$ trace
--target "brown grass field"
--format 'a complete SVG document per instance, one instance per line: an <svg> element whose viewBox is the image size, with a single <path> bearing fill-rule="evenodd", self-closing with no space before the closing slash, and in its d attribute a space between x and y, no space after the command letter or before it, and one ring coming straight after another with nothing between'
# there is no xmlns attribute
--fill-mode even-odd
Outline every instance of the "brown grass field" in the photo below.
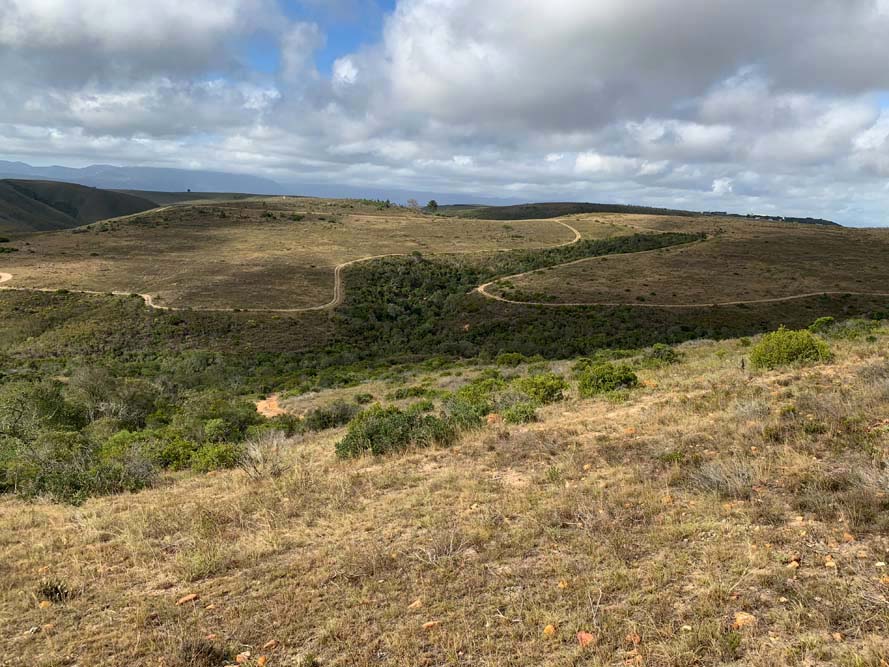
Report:
<svg viewBox="0 0 889 667"><path fill-rule="evenodd" d="M574 233L557 221L482 221L422 216L403 209L380 210L359 202L273 198L214 204L176 207L125 220L99 223L79 230L31 235L16 239L19 252L0 256L0 270L15 276L6 286L150 294L158 306L203 308L286 309L309 308L327 303L333 298L334 268L340 264L372 255L422 253L460 253L553 246L573 241ZM598 223L593 215L569 220L584 238L601 238L631 231L617 223Z"/></svg>
<svg viewBox="0 0 889 667"><path fill-rule="evenodd" d="M240 654L244 665L407 666L721 665L879 667L889 661L889 539L887 535L889 368L886 328L868 340L835 342L833 364L754 373L741 365L750 348L742 340L685 345L683 363L639 374L645 386L621 398L571 399L542 410L542 421L525 427L494 425L447 450L427 450L391 458L338 461L332 449L342 431L291 441L287 456L293 468L281 478L253 481L240 471L169 477L161 487L136 494L94 499L78 508L0 498L0 665L46 667L61 665L217 666ZM417 377L409 380L451 387L476 371ZM71 593L67 600L51 602L40 587L44 580L61 580ZM322 404L340 394L331 392L310 399ZM363 387L379 397L386 385Z"/></svg>
<svg viewBox="0 0 889 667"><path fill-rule="evenodd" d="M554 303L575 304L619 303L661 305L705 305L790 297L821 292L860 292L889 293L889 234L884 230L863 230L739 220L728 218L703 220L618 216L622 224L668 231L684 230L705 231L711 236L703 243L630 256L592 259L512 278L490 292L518 301L543 300Z"/></svg>

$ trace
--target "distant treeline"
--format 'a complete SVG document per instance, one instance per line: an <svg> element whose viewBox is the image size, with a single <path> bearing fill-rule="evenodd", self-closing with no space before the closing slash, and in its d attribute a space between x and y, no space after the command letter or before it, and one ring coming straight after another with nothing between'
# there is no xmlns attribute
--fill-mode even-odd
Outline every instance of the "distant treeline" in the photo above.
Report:
<svg viewBox="0 0 889 667"><path fill-rule="evenodd" d="M631 205L556 202L554 203L536 203L506 206L490 206L456 205L438 207L439 212L466 218L493 220L519 220L546 219L578 214L603 213L643 214L682 217L719 216L808 224L838 226L837 223L828 220L806 217L790 217L749 214L733 214L723 211L693 211Z"/></svg>
<svg viewBox="0 0 889 667"><path fill-rule="evenodd" d="M771 216L751 214L744 215L738 214L730 214L722 212L705 212L704 215L720 215L728 217L733 217L760 220L764 220L793 223L814 225L833 226L840 226L839 224L829 220L809 217L797 217Z"/></svg>
<svg viewBox="0 0 889 667"><path fill-rule="evenodd" d="M463 217L492 220L510 220L543 219L554 218L568 215L594 213L614 213L664 215L691 217L701 215L697 212L641 206L591 203L537 203L508 206L486 207L475 208L467 211L460 211L457 206L457 214Z"/></svg>

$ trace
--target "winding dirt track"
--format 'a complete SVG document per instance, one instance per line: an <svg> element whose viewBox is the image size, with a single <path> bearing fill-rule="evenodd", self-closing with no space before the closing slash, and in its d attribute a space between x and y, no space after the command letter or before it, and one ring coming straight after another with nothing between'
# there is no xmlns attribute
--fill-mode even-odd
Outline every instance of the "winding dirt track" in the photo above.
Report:
<svg viewBox="0 0 889 667"><path fill-rule="evenodd" d="M332 310L341 305L345 297L343 274L346 269L355 265L384 258L409 256L409 253L395 253L369 256L348 261L337 265L334 270L334 291L332 300L324 304L316 306L290 309L274 309L270 308L254 309L199 307L193 308L164 306L156 304L152 295L120 291L64 290L69 293L92 295L137 296L143 300L148 307L158 310L172 311L229 312L237 311L242 312L293 314ZM565 222L552 220L575 234L574 239L549 248L558 248L576 244L582 239L582 235L577 229ZM2 286L0 290L48 293L55 293L63 290L58 288L35 288ZM121 221L150 213L157 213L173 207L167 206L145 212L99 222ZM13 278L12 274L0 272L0 283L8 282ZM455 253L439 253L443 255L475 254L475 250ZM510 252L507 248L495 252Z"/></svg>
<svg viewBox="0 0 889 667"><path fill-rule="evenodd" d="M685 304L653 304L637 302L564 302L557 303L516 301L488 292L488 288L501 281L517 279L535 273L540 269L500 278L480 286L475 291L489 299L514 305L546 307L550 308L605 307L630 307L671 310L692 309L704 309L723 306L737 306L789 302L822 296L864 296L889 298L889 293L878 292L828 291L812 292L783 297L774 297L761 299ZM683 249L705 241L693 241L689 243L633 253L626 253L622 256L635 256L676 249ZM561 268L595 260L600 257L588 257L547 268ZM642 228L636 228L641 230L655 232L658 230L649 230Z"/></svg>
<svg viewBox="0 0 889 667"><path fill-rule="evenodd" d="M499 278L480 286L474 291L489 299L515 305L555 308L598 307L627 307L676 310L687 309L703 309L721 306L738 306L788 302L821 296L864 296L889 298L889 293L877 292L833 291L814 292L782 297L712 303L676 304L654 304L634 302L588 302L566 303L530 302L512 300L486 291L499 281L517 279L535 272L536 270ZM228 312L234 311L291 314L332 310L344 303L345 289L343 275L346 269L355 265L384 258L409 256L406 252L363 257L336 265L334 272L334 291L332 300L322 305L290 309L244 309L201 307L197 308L164 306L156 304L152 295L118 291L106 292L90 290L64 290L72 293L94 295L139 296L148 307L158 310L173 311ZM582 234L567 222L552 220L573 232L575 236L573 240L550 247L555 248L573 245L582 240ZM2 286L0 290L51 293L62 291L56 288L34 288ZM638 255L691 246L702 241L694 241L690 243L634 253L626 253L626 255ZM168 206L101 222L121 221L150 213L156 213L173 207ZM560 268L598 259L596 256L563 263L549 268ZM14 277L11 273L0 272L0 284L11 281ZM473 250L462 253L440 253L445 254L471 254ZM636 228L640 231L659 231L640 228ZM500 250L496 252L509 252L509 250Z"/></svg>

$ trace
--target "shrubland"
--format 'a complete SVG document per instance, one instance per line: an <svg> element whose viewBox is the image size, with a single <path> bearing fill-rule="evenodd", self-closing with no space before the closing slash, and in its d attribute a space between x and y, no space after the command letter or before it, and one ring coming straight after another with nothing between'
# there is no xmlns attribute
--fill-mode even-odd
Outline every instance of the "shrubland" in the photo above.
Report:
<svg viewBox="0 0 889 667"><path fill-rule="evenodd" d="M208 665L590 664L705 665L878 665L889 658L885 529L889 526L886 480L889 395L889 331L883 322L832 322L813 334L831 353L816 360L790 359L768 370L749 362L762 339L689 342L677 348L630 349L549 362L415 364L368 377L347 395L386 396L401 387L429 387L428 395L366 403L347 426L286 436L267 424L244 422L239 404L221 406L217 396L185 397L163 410L170 383L156 378L154 392L140 386L133 409L108 408L85 372L29 387L27 406L61 405L42 426L59 432L77 423L89 435L110 415L127 416L129 428L166 429L179 424L178 437L208 436L207 421L220 418L242 437L239 467L207 475L160 470L147 488L89 499L79 506L8 497L0 501L2 653L33 664L57 664L71 654L91 664ZM297 398L323 411L348 397L340 387ZM607 379L605 392L582 396L581 382L587 377ZM117 431L108 440L125 451L127 438Z"/></svg>

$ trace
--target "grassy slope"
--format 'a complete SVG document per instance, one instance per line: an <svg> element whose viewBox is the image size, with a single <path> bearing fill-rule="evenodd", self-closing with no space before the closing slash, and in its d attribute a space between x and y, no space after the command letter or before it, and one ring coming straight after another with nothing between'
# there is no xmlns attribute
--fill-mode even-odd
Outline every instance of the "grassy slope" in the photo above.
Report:
<svg viewBox="0 0 889 667"><path fill-rule="evenodd" d="M4 230L13 232L50 231L75 227L105 219L128 215L155 208L157 204L146 199L126 194L60 182L8 180L0 182L0 224Z"/></svg>
<svg viewBox="0 0 889 667"><path fill-rule="evenodd" d="M215 193L193 192L168 192L133 190L116 190L115 192L147 199L161 206L185 203L198 202L208 203L213 202L225 202L242 201L246 199L259 198L263 196L244 193Z"/></svg>
<svg viewBox="0 0 889 667"><path fill-rule="evenodd" d="M80 509L0 499L0 654L34 665L66 664L63 655L77 656L78 664L181 665L221 665L224 651L269 655L269 665L295 665L304 654L316 654L322 665L718 665L878 665L889 656L887 555L886 471L889 365L884 328L875 342L835 342L836 361L828 365L759 374L741 365L749 349L737 341L687 345L683 364L640 374L646 385L621 402L571 399L543 411L543 422L525 427L491 427L450 450L424 451L394 459L339 462L332 455L338 432L293 443L291 472L277 481L250 482L239 471L181 479L137 495L92 500ZM76 594L68 603L40 608L37 586L46 577L63 579ZM583 651L574 635L588 631L594 639ZM178 598L194 592L201 599L177 607Z"/></svg>

